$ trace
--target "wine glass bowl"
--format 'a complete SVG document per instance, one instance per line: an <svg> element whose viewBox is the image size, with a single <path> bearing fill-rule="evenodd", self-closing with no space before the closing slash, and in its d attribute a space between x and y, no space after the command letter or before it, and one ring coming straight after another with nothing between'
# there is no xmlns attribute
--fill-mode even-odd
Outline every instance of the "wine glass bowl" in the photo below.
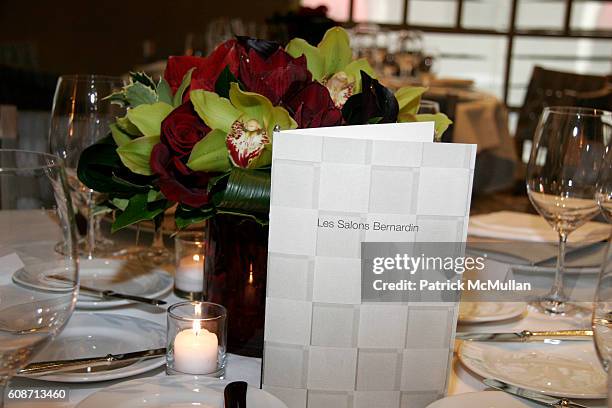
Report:
<svg viewBox="0 0 612 408"><path fill-rule="evenodd" d="M86 187L79 181L76 170L79 158L83 150L109 134L111 125L117 118L125 115L125 108L111 102L107 97L124 86L126 81L119 77L99 75L68 75L59 78L54 96L49 137L49 145L52 153L64 160L74 206L88 221L86 239L80 242L80 251L89 258L111 254L117 249L111 240L103 236L100 229L101 216L96 212L97 205L105 200L105 196Z"/></svg>
<svg viewBox="0 0 612 408"><path fill-rule="evenodd" d="M3 387L9 377L22 367L64 327L75 307L78 290L78 263L74 217L64 169L61 160L56 156L44 153L0 149L0 227L7 232L0 237L0 407L2 403ZM62 251L56 251L55 246L58 241L62 242ZM23 284L17 284L17 274Z"/></svg>
<svg viewBox="0 0 612 408"><path fill-rule="evenodd" d="M612 116L610 112L595 109L570 107L549 107L544 109L534 138L534 142L527 170L526 185L529 198L536 210L559 234L559 252L554 283L550 292L534 305L548 314L565 314L571 312L572 307L568 302L563 283L564 269L565 245L570 234L597 214L599 209L596 197L597 179L603 164L612 132Z"/></svg>

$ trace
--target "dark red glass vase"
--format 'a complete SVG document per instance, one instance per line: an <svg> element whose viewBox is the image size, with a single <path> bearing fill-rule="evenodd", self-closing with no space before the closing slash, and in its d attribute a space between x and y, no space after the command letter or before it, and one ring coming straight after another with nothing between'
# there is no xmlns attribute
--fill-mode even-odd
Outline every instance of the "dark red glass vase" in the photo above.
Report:
<svg viewBox="0 0 612 408"><path fill-rule="evenodd" d="M206 280L205 296L207 300L225 306L228 311L228 352L249 356L262 357L263 345L268 235L268 228L250 219L234 216L218 215L210 221L208 234L210 243L205 276Z"/></svg>

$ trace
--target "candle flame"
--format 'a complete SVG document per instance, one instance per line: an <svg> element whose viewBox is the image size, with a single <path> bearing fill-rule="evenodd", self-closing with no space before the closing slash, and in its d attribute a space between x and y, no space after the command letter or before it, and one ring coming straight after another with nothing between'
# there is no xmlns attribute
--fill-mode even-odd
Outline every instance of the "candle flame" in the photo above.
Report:
<svg viewBox="0 0 612 408"><path fill-rule="evenodd" d="M200 335L199 334L201 330L201 322L200 318L202 314L202 304L198 302L198 303L195 304L195 308L196 320L195 318L192 324L192 328L195 334L196 335Z"/></svg>
<svg viewBox="0 0 612 408"><path fill-rule="evenodd" d="M200 255L196 254L194 256L193 254L193 259L195 262L199 262L200 260Z"/></svg>
<svg viewBox="0 0 612 408"><path fill-rule="evenodd" d="M192 324L192 329L193 331L196 336L200 334L201 328L201 321L199 320L194 320Z"/></svg>
<svg viewBox="0 0 612 408"><path fill-rule="evenodd" d="M248 282L249 284L253 284L253 270L252 263L250 263L249 268L249 275Z"/></svg>

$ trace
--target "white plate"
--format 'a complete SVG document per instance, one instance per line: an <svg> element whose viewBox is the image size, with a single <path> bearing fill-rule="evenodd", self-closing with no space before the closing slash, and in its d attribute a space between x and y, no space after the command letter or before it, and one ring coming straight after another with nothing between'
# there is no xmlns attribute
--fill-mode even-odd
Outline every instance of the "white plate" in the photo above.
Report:
<svg viewBox="0 0 612 408"><path fill-rule="evenodd" d="M88 260L83 258L80 262L79 273L81 285L103 290L112 290L121 293L151 298L160 298L173 288L173 279L171 275L162 269L149 267L139 262L110 259L98 259ZM133 303L132 301L119 299L102 299L89 295L85 292L80 292L76 307L84 309L100 309L114 307ZM20 269L13 276L13 280L17 283L29 287L48 290L50 283L45 281L46 277L60 271L49 271L45 274L31 273L25 269Z"/></svg>
<svg viewBox="0 0 612 408"><path fill-rule="evenodd" d="M513 397L506 393L501 391L483 391L481 392L474 392L455 395L440 399L427 406L427 408L456 408L460 407L489 408L520 408L543 407L542 405L526 401L526 400Z"/></svg>
<svg viewBox="0 0 612 408"><path fill-rule="evenodd" d="M470 370L482 377L497 379L516 386L545 394L569 398L579 398L598 399L607 397L607 377L597 357L593 343L589 341L566 341L558 344L538 343L488 343L463 341L459 347L458 354L460 361Z"/></svg>
<svg viewBox="0 0 612 408"><path fill-rule="evenodd" d="M60 360L104 356L110 353L115 354L165 347L166 336L164 327L154 322L138 318L113 314L78 312L72 316L64 330L41 353L37 355L35 361ZM161 366L165 363L165 356L139 361L110 370L104 370L88 372L84 369L79 371L58 373L41 376L30 376L37 379L62 382L87 382L102 381L122 378L142 373Z"/></svg>
<svg viewBox="0 0 612 408"><path fill-rule="evenodd" d="M173 376L153 377L134 380L117 384L94 393L77 405L77 408L97 408L102 407L125 408L165 408L169 407L176 408L192 408L196 406L202 408L223 408L223 389L228 382L208 377L182 376ZM285 404L275 397L265 391L249 386L247 393L247 407L252 408L287 408Z"/></svg>
<svg viewBox="0 0 612 408"><path fill-rule="evenodd" d="M522 315L527 310L527 304L522 302L461 302L459 309L459 316L458 318L461 323L478 323L491 322L511 319Z"/></svg>

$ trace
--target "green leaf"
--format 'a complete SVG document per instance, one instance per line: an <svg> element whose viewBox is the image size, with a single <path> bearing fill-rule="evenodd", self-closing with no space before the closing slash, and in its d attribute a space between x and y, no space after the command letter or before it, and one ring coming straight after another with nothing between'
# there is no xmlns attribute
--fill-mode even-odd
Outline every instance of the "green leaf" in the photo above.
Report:
<svg viewBox="0 0 612 408"><path fill-rule="evenodd" d="M350 47L350 43L348 34L342 27L333 27L327 31L318 46L324 59L324 73L328 76L340 71L352 61L352 51Z"/></svg>
<svg viewBox="0 0 612 408"><path fill-rule="evenodd" d="M270 190L271 176L268 171L249 170L238 168L234 168L230 174L225 191L223 193L217 206L221 210L228 210L242 214L268 214L270 202Z"/></svg>
<svg viewBox="0 0 612 408"><path fill-rule="evenodd" d="M181 84L177 90L173 98L173 106L176 107L182 104L183 100L183 95L185 91L190 84L191 82L191 78L192 74L195 69L195 67L189 70L184 76L182 80Z"/></svg>
<svg viewBox="0 0 612 408"><path fill-rule="evenodd" d="M435 114L419 114L415 115L416 121L421 122L426 122L433 121L434 123L435 136L436 140L440 140L441 136L446 130L453 122L443 113L437 113Z"/></svg>
<svg viewBox="0 0 612 408"><path fill-rule="evenodd" d="M118 209L122 211L125 211L129 203L129 199L115 197L111 199L111 203Z"/></svg>
<svg viewBox="0 0 612 408"><path fill-rule="evenodd" d="M137 174L146 175L153 175L150 166L150 157L152 149L159 141L159 136L144 136L133 140L117 148L117 152L123 164L133 172Z"/></svg>
<svg viewBox="0 0 612 408"><path fill-rule="evenodd" d="M368 62L366 58L360 58L349 63L343 70L349 78L349 82L355 82L353 93L354 94L360 93L362 88L361 77L360 71L364 71L366 73L372 78L376 78L375 72Z"/></svg>
<svg viewBox="0 0 612 408"><path fill-rule="evenodd" d="M212 129L220 129L227 133L230 130L231 126L238 118L242 113L233 106L230 100L221 97L215 93L202 90L195 90L190 92L190 98L195 110L203 121Z"/></svg>
<svg viewBox="0 0 612 408"><path fill-rule="evenodd" d="M147 196L147 202L154 202L163 199L165 199L165 197L161 191L156 191L158 190L150 189Z"/></svg>
<svg viewBox="0 0 612 408"><path fill-rule="evenodd" d="M107 100L112 104L118 105L122 107L128 106L128 102L126 98L125 91L123 88L122 90L114 92L111 94L103 98L102 100Z"/></svg>
<svg viewBox="0 0 612 408"><path fill-rule="evenodd" d="M232 83L230 86L230 100L232 105L245 114L244 122L253 119L257 120L261 124L267 126L272 118L273 105L265 96L252 92L242 91L236 83Z"/></svg>
<svg viewBox="0 0 612 408"><path fill-rule="evenodd" d="M142 183L133 182L126 179L116 174L112 174L111 179L116 183L122 186L129 188L129 191L133 193L133 192L146 191L153 187L149 181ZM142 176L137 176L140 177Z"/></svg>
<svg viewBox="0 0 612 408"><path fill-rule="evenodd" d="M320 81L323 79L325 72L325 61L320 50L316 47L311 45L306 41L300 38L294 38L286 45L286 52L295 58L305 55L307 63L307 67L315 80Z"/></svg>
<svg viewBox="0 0 612 408"><path fill-rule="evenodd" d="M173 105L172 91L168 82L163 78L161 78L158 84L156 89L157 89L158 100L161 102L168 103L166 104Z"/></svg>
<svg viewBox="0 0 612 408"><path fill-rule="evenodd" d="M230 72L229 66L226 66L221 73L218 78L215 84L215 92L220 96L224 98L229 98L230 83L234 82L238 83L238 81L231 71Z"/></svg>
<svg viewBox="0 0 612 408"><path fill-rule="evenodd" d="M162 200L151 203L147 203L147 192L135 195L129 199L129 203L124 211L116 217L115 221L112 226L112 231L113 233L127 226L146 220L152 220L157 216L165 211L168 206L168 202L166 200Z"/></svg>
<svg viewBox="0 0 612 408"><path fill-rule="evenodd" d="M144 72L130 72L130 76L133 83L139 83L152 89L155 90L156 86L153 80L149 75Z"/></svg>
<svg viewBox="0 0 612 408"><path fill-rule="evenodd" d="M426 92L428 88L424 87L403 87L396 92L395 95L399 105L399 115L413 114L417 114L422 95Z"/></svg>
<svg viewBox="0 0 612 408"><path fill-rule="evenodd" d="M128 103L133 107L135 107L144 104L152 104L157 102L157 95L154 89L144 85L139 82L137 82L130 85L125 88L125 97Z"/></svg>
<svg viewBox="0 0 612 408"><path fill-rule="evenodd" d="M132 140L131 136L126 133L115 123L109 125L113 139L117 145L117 146L121 146L131 141Z"/></svg>
<svg viewBox="0 0 612 408"><path fill-rule="evenodd" d="M231 167L226 142L227 133L219 129L215 129L210 132L201 140L193 148L186 166L195 171L218 172L223 172L228 171Z"/></svg>
<svg viewBox="0 0 612 408"><path fill-rule="evenodd" d="M77 173L79 180L89 188L101 193L132 194L143 188L133 183L127 184L126 181L117 176L124 171L128 171L122 163L117 151L117 147L111 137L107 137L88 147L82 152L78 162ZM134 175L134 179L141 177Z"/></svg>
<svg viewBox="0 0 612 408"><path fill-rule="evenodd" d="M178 229L183 229L193 224L201 222L206 220L214 216L215 212L214 207L210 206L195 209L181 205L179 205L176 210L175 215L175 223Z"/></svg>
<svg viewBox="0 0 612 408"><path fill-rule="evenodd" d="M230 174L230 172L226 172L226 173L213 177L210 178L207 187L207 192L210 193L217 189L217 185L222 181L226 181ZM222 184L220 185L224 187L224 183L220 183Z"/></svg>
<svg viewBox="0 0 612 408"><path fill-rule="evenodd" d="M128 119L138 128L143 135L148 136L159 136L161 132L161 123L173 109L172 106L162 102L158 102L150 105L143 104L129 110L128 110L127 115Z"/></svg>

